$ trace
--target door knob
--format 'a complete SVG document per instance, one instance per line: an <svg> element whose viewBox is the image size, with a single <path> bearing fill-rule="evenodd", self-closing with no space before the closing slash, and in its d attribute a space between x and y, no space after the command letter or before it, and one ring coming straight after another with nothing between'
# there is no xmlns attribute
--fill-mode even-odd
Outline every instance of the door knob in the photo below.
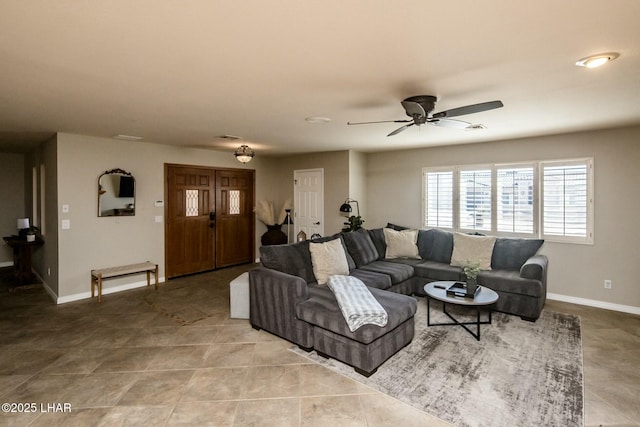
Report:
<svg viewBox="0 0 640 427"><path fill-rule="evenodd" d="M314 225L320 225L320 224L319 220L318 222L315 222Z"/></svg>

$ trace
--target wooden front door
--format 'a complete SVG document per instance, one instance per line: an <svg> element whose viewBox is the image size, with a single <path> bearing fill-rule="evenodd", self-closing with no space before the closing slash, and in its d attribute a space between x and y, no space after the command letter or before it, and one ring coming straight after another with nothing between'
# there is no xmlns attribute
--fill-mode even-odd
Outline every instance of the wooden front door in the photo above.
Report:
<svg viewBox="0 0 640 427"><path fill-rule="evenodd" d="M254 254L255 222L253 209L254 205L254 172L243 170L216 170L216 225L215 230L217 246L216 251L216 268L252 262Z"/></svg>
<svg viewBox="0 0 640 427"><path fill-rule="evenodd" d="M217 169L206 167L175 165L165 165L166 192L165 263L167 278L175 277L253 261L254 249L254 171Z"/></svg>
<svg viewBox="0 0 640 427"><path fill-rule="evenodd" d="M168 278L209 270L215 268L215 236L211 218L215 211L214 196L215 174L214 169L173 165L166 165L165 170L167 193L165 253L166 257L166 274Z"/></svg>

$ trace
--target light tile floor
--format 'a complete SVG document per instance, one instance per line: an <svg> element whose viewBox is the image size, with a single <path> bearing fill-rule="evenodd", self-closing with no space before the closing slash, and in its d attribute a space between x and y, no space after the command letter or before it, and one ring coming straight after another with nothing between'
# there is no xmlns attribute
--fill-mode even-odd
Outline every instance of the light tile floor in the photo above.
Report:
<svg viewBox="0 0 640 427"><path fill-rule="evenodd" d="M160 285L160 289L144 288L104 296L102 304L88 300L60 305L54 305L44 290L36 288L10 293L0 290L0 402L37 403L36 412L0 414L0 425L39 426L68 425L139 425L284 426L447 426L443 421L287 351L291 344L268 333L251 329L248 320L229 319L229 282L251 266L243 266L172 280ZM586 398L586 426L640 426L640 316L631 315L570 304L548 301L547 309L577 314L582 317ZM47 404L71 403L71 413L46 412Z"/></svg>

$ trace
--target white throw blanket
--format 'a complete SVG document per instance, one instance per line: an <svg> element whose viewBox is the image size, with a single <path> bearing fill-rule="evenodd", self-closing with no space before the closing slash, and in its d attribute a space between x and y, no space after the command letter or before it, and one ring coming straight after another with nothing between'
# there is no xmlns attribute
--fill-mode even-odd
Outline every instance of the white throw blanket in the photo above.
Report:
<svg viewBox="0 0 640 427"><path fill-rule="evenodd" d="M355 331L360 327L366 324L373 324L382 327L386 325L388 320L388 316L385 310L374 297L364 283L359 279L351 276L337 275L333 275L329 277L327 284L336 297L339 306L351 332Z"/></svg>

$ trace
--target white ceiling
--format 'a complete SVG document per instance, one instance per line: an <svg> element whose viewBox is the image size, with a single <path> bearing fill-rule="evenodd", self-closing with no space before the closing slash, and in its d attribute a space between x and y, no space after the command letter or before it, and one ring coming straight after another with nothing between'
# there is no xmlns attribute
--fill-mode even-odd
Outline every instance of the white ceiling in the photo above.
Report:
<svg viewBox="0 0 640 427"><path fill-rule="evenodd" d="M241 142L220 140L219 135L240 135L259 155L349 149L369 151L474 142L628 125L640 123L640 0L540 0L533 2L499 0L437 1L329 0L317 1L113 0L100 2L79 0L3 0L0 9L0 144L19 140L27 143L55 131L110 137L117 134L138 135L151 142L234 150ZM400 100L411 95L432 94L439 98L435 111L500 99L505 107L459 118L488 126L487 130L467 131L429 126L415 126L394 137L385 137L398 123L346 126L346 122L406 119ZM573 65L581 57L612 50L621 54L617 60L595 70ZM311 115L332 118L328 124L310 124L304 120Z"/></svg>

